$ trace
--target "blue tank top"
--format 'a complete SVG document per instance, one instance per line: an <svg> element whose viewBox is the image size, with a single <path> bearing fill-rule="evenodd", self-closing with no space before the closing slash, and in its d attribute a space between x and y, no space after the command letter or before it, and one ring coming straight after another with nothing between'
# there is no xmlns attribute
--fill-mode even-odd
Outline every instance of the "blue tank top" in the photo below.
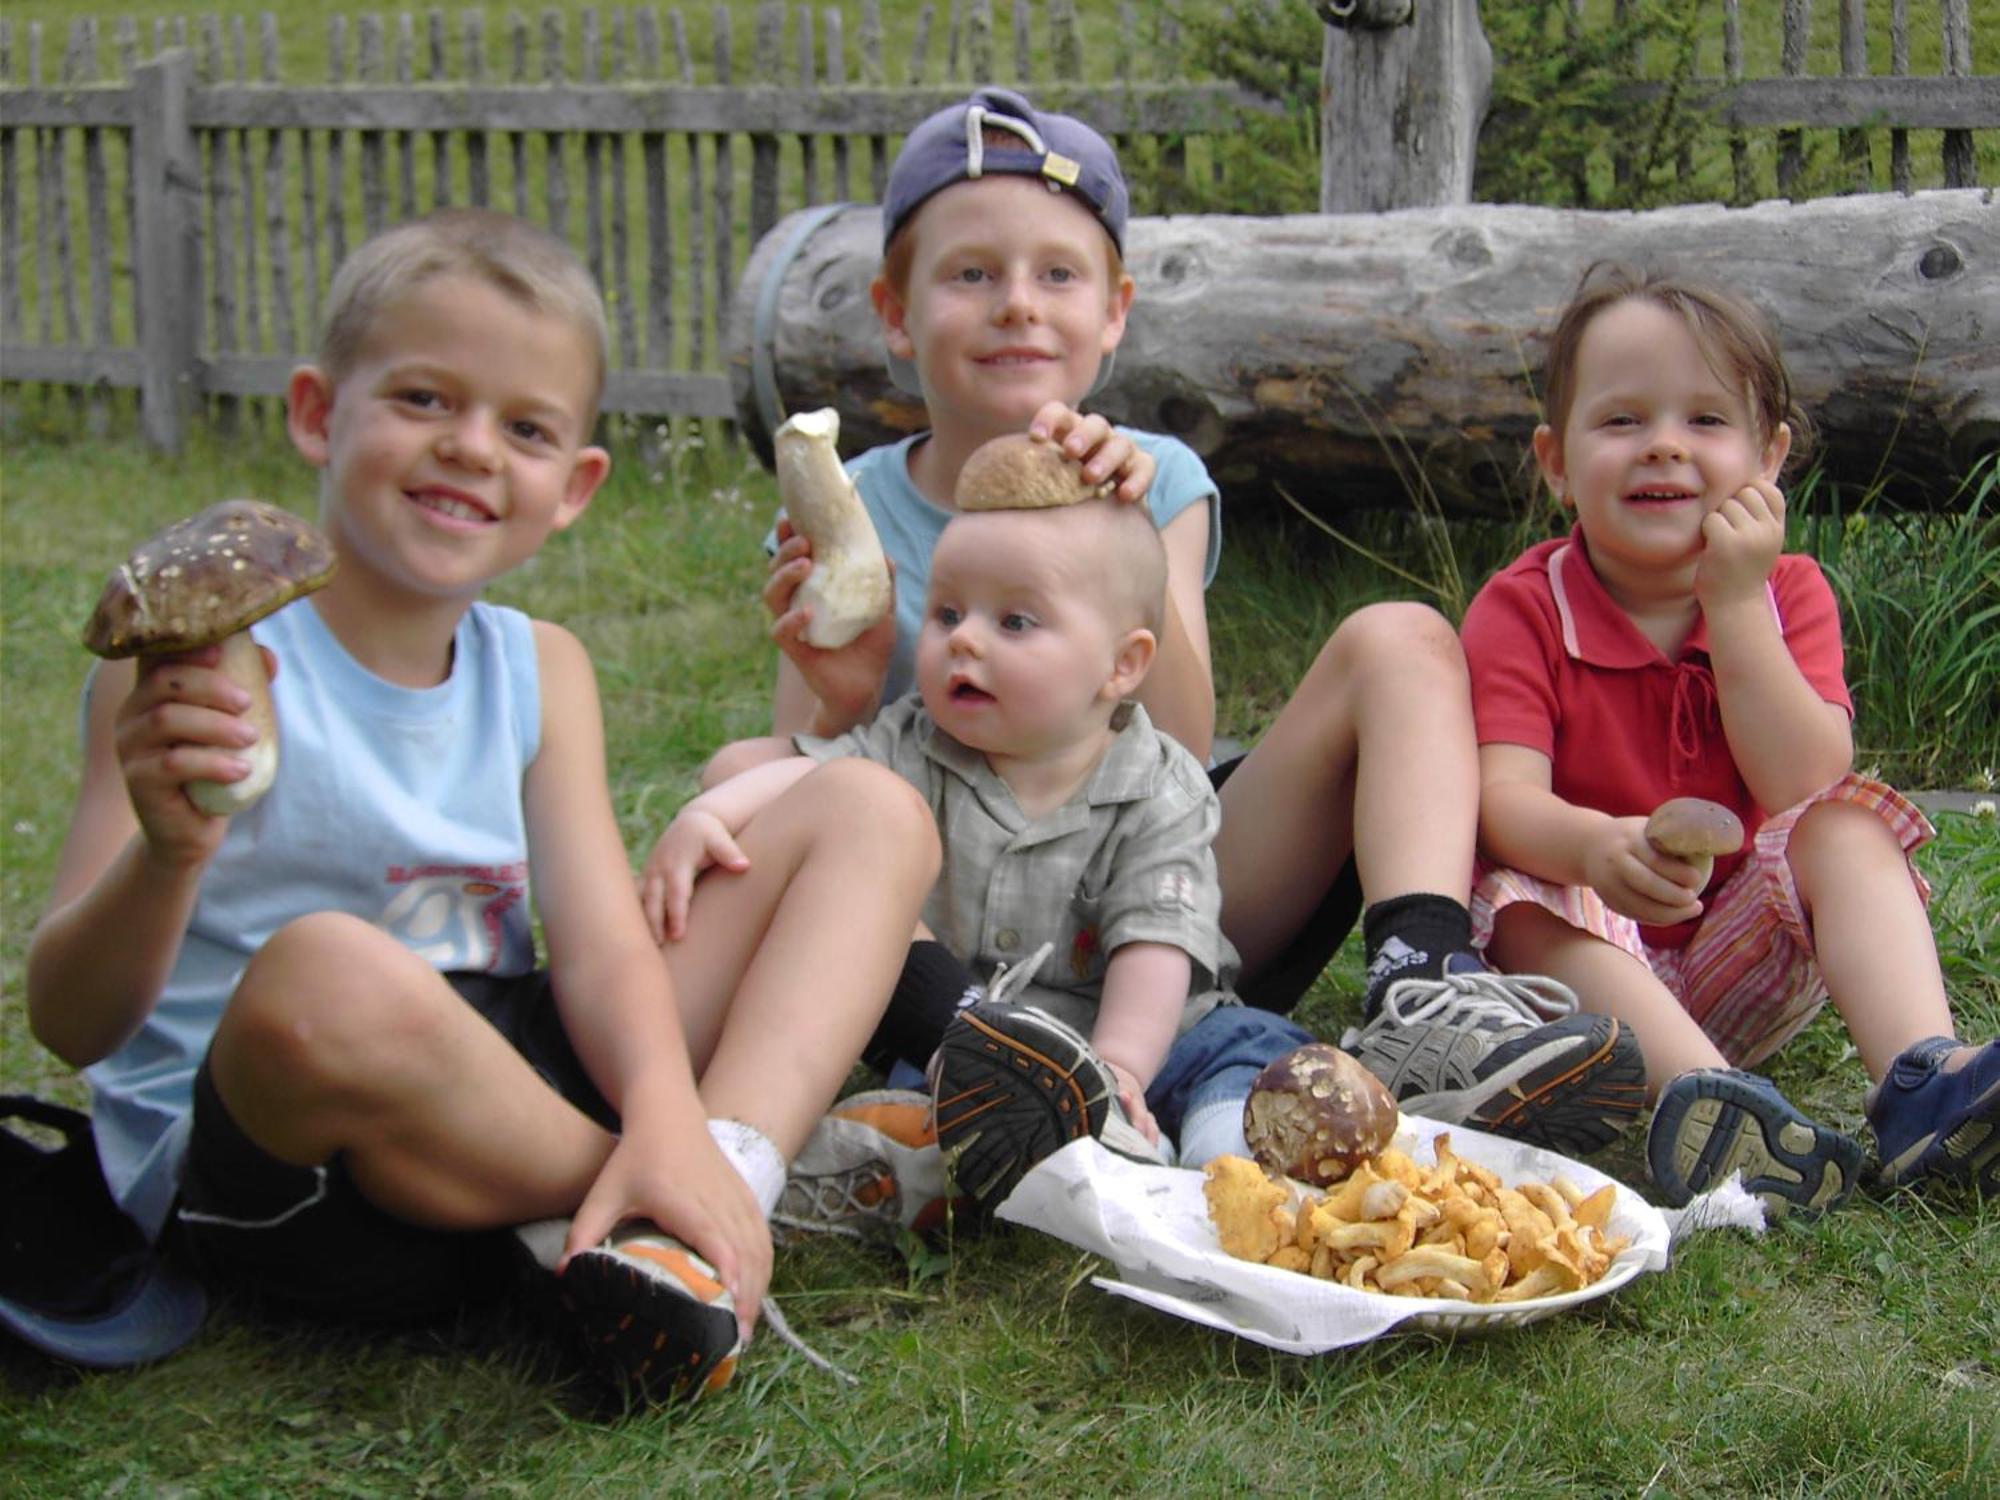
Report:
<svg viewBox="0 0 2000 1500"><path fill-rule="evenodd" d="M156 1235L170 1206L186 1141L194 1075L246 962L280 927L305 914L341 911L383 928L440 971L483 971L506 977L526 973L534 962L521 779L538 750L541 712L533 624L516 610L476 602L457 627L451 676L433 689L410 689L388 683L359 665L325 626L310 602L302 600L254 627L253 633L280 661L272 691L283 753L275 785L263 799L235 817L208 870L170 978L146 1022L123 1047L88 1069L97 1142L111 1192L149 1236Z"/></svg>

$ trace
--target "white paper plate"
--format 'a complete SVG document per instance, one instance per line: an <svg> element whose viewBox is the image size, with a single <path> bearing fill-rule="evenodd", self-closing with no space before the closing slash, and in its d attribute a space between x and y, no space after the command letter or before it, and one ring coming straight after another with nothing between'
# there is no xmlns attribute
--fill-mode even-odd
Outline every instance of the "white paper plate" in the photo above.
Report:
<svg viewBox="0 0 2000 1500"><path fill-rule="evenodd" d="M1000 1209L998 1217L1042 1230L1112 1261L1119 1275L1092 1279L1107 1292L1289 1352L1314 1353L1359 1343L1405 1328L1459 1331L1522 1326L1612 1293L1640 1274L1667 1264L1669 1233L1665 1218L1637 1194L1583 1162L1472 1129L1405 1116L1395 1143L1421 1163L1434 1164L1433 1137L1447 1131L1457 1156L1496 1171L1507 1185L1564 1176L1586 1194L1609 1182L1617 1190L1608 1232L1632 1239L1600 1281L1577 1291L1500 1306L1445 1299L1394 1297L1230 1257L1222 1251L1207 1214L1200 1171L1142 1165L1114 1155L1090 1139L1074 1143L1035 1168Z"/></svg>

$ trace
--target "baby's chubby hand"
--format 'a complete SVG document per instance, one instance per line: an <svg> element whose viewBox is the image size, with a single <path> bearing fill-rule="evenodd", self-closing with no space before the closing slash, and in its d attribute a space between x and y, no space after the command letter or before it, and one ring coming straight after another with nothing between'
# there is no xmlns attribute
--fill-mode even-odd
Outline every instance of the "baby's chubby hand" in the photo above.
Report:
<svg viewBox="0 0 2000 1500"><path fill-rule="evenodd" d="M1101 416L1081 414L1061 402L1049 402L1038 410L1028 426L1030 436L1057 443L1065 456L1082 461L1082 476L1091 485L1114 479L1113 498L1130 504L1143 500L1157 468L1153 459Z"/></svg>
<svg viewBox="0 0 2000 1500"><path fill-rule="evenodd" d="M1644 817L1605 818L1600 833L1585 851L1585 880L1612 909L1636 921L1653 925L1669 925L1698 918L1703 910L1693 866L1659 851L1646 838Z"/></svg>
<svg viewBox="0 0 2000 1500"><path fill-rule="evenodd" d="M135 683L118 708L114 729L115 751L149 852L154 858L176 866L202 864L213 855L227 830L228 820L201 812L186 795L186 784L195 780L232 781L248 773L249 765L238 754L257 741L257 730L244 715L250 696L218 668L222 648L211 646L193 652L139 658ZM267 648L263 652L267 672L275 678L277 659Z"/></svg>
<svg viewBox="0 0 2000 1500"><path fill-rule="evenodd" d="M1106 1065L1117 1080L1119 1100L1130 1122L1151 1142L1159 1144L1160 1130L1146 1103L1144 1088L1130 1071L1118 1064L1107 1059Z"/></svg>
<svg viewBox="0 0 2000 1500"><path fill-rule="evenodd" d="M750 862L723 821L696 799L683 808L660 836L645 863L640 876L640 900L656 944L676 941L685 935L687 915L695 882L705 870L714 865L734 874L748 870Z"/></svg>
<svg viewBox="0 0 2000 1500"><path fill-rule="evenodd" d="M1759 479L1741 489L1702 520L1703 550L1697 566L1695 592L1705 611L1758 595L1774 569L1783 546L1786 504L1783 494L1775 485Z"/></svg>

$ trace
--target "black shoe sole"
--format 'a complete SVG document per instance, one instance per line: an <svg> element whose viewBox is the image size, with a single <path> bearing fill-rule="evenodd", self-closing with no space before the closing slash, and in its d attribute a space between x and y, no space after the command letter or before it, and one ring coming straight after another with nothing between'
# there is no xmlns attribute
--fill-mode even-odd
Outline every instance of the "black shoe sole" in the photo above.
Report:
<svg viewBox="0 0 2000 1500"><path fill-rule="evenodd" d="M1526 1051L1568 1034L1583 1036L1586 1046L1570 1049L1479 1106L1468 1122L1497 1134L1572 1156L1585 1156L1608 1146L1636 1119L1645 1102L1645 1063L1636 1035L1611 1016L1580 1014L1562 1018L1497 1049L1478 1070L1486 1076L1501 1070Z"/></svg>
<svg viewBox="0 0 2000 1500"><path fill-rule="evenodd" d="M585 1253L574 1256L557 1283L562 1306L570 1314L584 1364L612 1391L638 1403L658 1405L692 1399L728 1383L733 1374L740 1336L733 1308L701 1303L607 1253Z"/></svg>
<svg viewBox="0 0 2000 1500"><path fill-rule="evenodd" d="M1727 1073L1698 1076L1693 1086L1663 1101L1649 1130L1648 1169L1670 1206L1683 1206L1695 1196L1740 1171L1744 1190L1762 1199L1772 1212L1808 1216L1839 1206L1856 1188L1865 1154L1859 1141L1812 1121L1786 1106L1779 1116L1769 1095Z"/></svg>
<svg viewBox="0 0 2000 1500"><path fill-rule="evenodd" d="M1066 1038L1053 1038L1036 1019L1010 1007L981 1004L960 1013L947 1031L941 1049L936 1100L936 1122L940 1151L957 1187L984 1208L997 1207L1035 1164L1074 1140L1103 1133L1113 1091L1101 1063Z"/></svg>

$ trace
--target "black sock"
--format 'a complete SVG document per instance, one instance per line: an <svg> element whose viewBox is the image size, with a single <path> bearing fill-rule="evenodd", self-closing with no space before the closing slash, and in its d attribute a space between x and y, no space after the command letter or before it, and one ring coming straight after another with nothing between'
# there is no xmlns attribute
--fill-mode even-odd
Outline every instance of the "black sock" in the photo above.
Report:
<svg viewBox="0 0 2000 1500"><path fill-rule="evenodd" d="M1448 955L1471 949L1471 919L1464 904L1443 895L1420 893L1396 897L1366 907L1362 920L1367 971L1364 1010L1368 1018L1378 1014L1389 984L1407 978L1440 978Z"/></svg>
<svg viewBox="0 0 2000 1500"><path fill-rule="evenodd" d="M944 1030L960 1009L976 1001L983 992L975 973L941 944L931 940L917 940L911 946L884 1015L862 1056L864 1061L884 1074L900 1059L922 1070L943 1039Z"/></svg>

